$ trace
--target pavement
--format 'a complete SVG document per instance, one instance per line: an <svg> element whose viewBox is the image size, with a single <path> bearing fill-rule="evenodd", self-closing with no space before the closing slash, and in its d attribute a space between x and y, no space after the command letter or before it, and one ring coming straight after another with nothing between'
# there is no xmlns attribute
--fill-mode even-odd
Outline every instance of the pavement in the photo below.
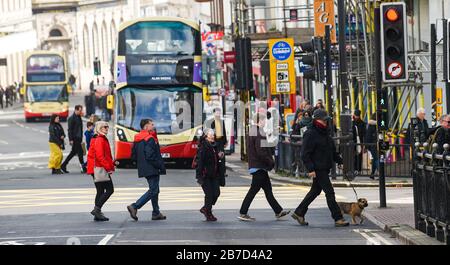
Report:
<svg viewBox="0 0 450 265"><path fill-rule="evenodd" d="M395 201L388 199L388 207L384 208L379 208L379 201L375 200L369 200L369 205L363 213L364 217L395 238L408 245L442 245L444 244L435 239L428 236L424 233L414 228L414 210L412 188L413 187L412 178L407 179L403 178L386 178L386 186L388 190L388 198L390 193L396 193L396 190L407 189L409 192L409 196L398 199ZM360 191L359 198L364 197L364 192L361 192L360 189L369 188L378 188L379 184L377 180L366 179L361 177L350 182L339 178L332 181L333 187L338 188L347 188L351 189L351 185L355 188L356 192ZM277 182L288 183L301 186L312 186L312 180L308 178L298 178L290 176L283 176L272 171L268 174L272 180ZM241 161L239 152L227 157L227 167L229 170L236 171L242 174L248 174L246 162ZM358 196L355 194L355 201Z"/></svg>

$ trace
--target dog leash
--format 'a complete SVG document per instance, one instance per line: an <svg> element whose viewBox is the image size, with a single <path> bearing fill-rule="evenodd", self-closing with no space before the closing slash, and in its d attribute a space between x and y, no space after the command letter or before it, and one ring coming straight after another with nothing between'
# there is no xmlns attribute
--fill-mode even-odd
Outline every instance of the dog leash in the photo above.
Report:
<svg viewBox="0 0 450 265"><path fill-rule="evenodd" d="M347 177L348 176L344 175L344 179L346 179L348 183L349 183L352 188L354 192L356 197L356 201L358 201L359 197L358 199L358 195L354 187L351 182Z"/></svg>

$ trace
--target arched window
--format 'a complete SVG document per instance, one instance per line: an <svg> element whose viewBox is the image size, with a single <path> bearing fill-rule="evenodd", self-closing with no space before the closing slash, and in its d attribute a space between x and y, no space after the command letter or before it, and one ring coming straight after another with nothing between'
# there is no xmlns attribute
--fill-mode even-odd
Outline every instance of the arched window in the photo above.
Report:
<svg viewBox="0 0 450 265"><path fill-rule="evenodd" d="M107 27L105 22L103 22L101 31L102 47L101 45L102 49L101 54L102 54L103 62L106 63L108 62L108 57L109 51L108 42Z"/></svg>
<svg viewBox="0 0 450 265"><path fill-rule="evenodd" d="M112 36L110 36L111 40L110 38L111 44L111 50L116 48L117 32L117 30L116 25L114 20L111 21L110 35Z"/></svg>
<svg viewBox="0 0 450 265"><path fill-rule="evenodd" d="M84 59L84 66L87 67L89 66L89 62L91 61L90 57L89 40L89 33L87 25L84 25L83 34L83 41Z"/></svg>
<svg viewBox="0 0 450 265"><path fill-rule="evenodd" d="M94 59L100 56L99 47L99 35L98 28L96 23L94 23L93 28L93 47ZM101 59L100 57L99 59Z"/></svg>
<svg viewBox="0 0 450 265"><path fill-rule="evenodd" d="M49 34L50 37L63 37L63 32L62 34L61 30L57 29L52 29Z"/></svg>

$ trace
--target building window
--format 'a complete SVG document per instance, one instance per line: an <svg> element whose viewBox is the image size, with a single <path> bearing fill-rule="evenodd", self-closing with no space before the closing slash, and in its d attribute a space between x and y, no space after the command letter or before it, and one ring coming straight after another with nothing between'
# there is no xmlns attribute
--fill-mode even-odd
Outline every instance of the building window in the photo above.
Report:
<svg viewBox="0 0 450 265"><path fill-rule="evenodd" d="M57 29L52 29L49 34L49 37L63 37L63 34L62 34L61 30Z"/></svg>

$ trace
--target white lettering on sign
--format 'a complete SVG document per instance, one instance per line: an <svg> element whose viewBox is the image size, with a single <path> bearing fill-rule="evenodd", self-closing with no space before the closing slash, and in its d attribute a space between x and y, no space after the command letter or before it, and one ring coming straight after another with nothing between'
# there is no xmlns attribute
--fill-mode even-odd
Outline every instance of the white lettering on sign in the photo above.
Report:
<svg viewBox="0 0 450 265"><path fill-rule="evenodd" d="M284 64L277 64L277 70L287 70L288 68L288 64L286 63L282 63Z"/></svg>

